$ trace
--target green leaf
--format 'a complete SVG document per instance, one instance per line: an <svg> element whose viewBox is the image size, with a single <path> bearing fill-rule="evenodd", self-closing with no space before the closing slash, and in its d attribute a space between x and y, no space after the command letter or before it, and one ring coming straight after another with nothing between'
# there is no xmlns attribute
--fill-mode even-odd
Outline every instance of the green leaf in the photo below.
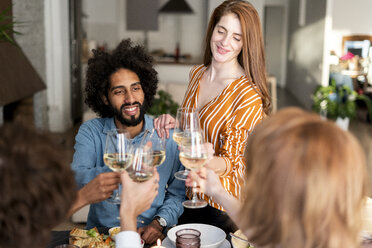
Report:
<svg viewBox="0 0 372 248"><path fill-rule="evenodd" d="M159 90L156 95L153 102L152 107L147 112L151 115L157 116L161 114L170 114L174 116L176 115L177 110L179 106L172 98L172 96L168 93L162 90Z"/></svg>
<svg viewBox="0 0 372 248"><path fill-rule="evenodd" d="M22 22L16 22L13 17L9 14L12 6L7 7L7 8L0 12L0 41L3 41L8 42L16 46L18 46L12 37L13 34L21 35L23 34L19 32L14 30L15 26L19 26Z"/></svg>

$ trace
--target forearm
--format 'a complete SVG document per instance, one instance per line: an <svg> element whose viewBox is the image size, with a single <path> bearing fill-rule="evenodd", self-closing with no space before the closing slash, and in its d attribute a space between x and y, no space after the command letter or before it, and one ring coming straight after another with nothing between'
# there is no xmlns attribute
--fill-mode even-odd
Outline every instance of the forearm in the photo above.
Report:
<svg viewBox="0 0 372 248"><path fill-rule="evenodd" d="M217 202L224 208L226 212L237 226L239 226L240 220L239 216L239 212L241 207L241 202L236 198L225 190L221 189L218 193L213 196L215 202Z"/></svg>
<svg viewBox="0 0 372 248"><path fill-rule="evenodd" d="M68 217L69 217L80 209L86 205L90 204L89 203L82 193L82 190L79 190L77 193L77 197L75 201L72 206L68 212L67 218Z"/></svg>
<svg viewBox="0 0 372 248"><path fill-rule="evenodd" d="M121 231L136 231L137 229L137 217L135 214L125 213L120 215L120 221Z"/></svg>

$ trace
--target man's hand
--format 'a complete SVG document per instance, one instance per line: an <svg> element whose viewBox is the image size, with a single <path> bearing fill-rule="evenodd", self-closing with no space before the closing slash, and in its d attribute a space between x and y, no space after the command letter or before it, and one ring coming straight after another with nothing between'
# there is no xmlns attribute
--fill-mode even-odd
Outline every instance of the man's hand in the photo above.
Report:
<svg viewBox="0 0 372 248"><path fill-rule="evenodd" d="M88 205L89 204L100 202L105 200L112 194L113 190L117 189L120 181L120 173L116 172L109 172L105 173L101 173L81 189L79 193L84 197Z"/></svg>
<svg viewBox="0 0 372 248"><path fill-rule="evenodd" d="M68 213L68 217L74 213L86 205L103 201L107 199L118 186L120 179L120 173L114 172L108 172L106 173L101 173L82 188L78 191L76 200L71 208Z"/></svg>
<svg viewBox="0 0 372 248"><path fill-rule="evenodd" d="M153 220L149 225L144 227L140 227L137 232L141 235L141 237L145 242L147 244L151 244L149 245L156 243L157 239L161 239L161 241L164 237L163 232L162 234L163 227L161 227L157 220Z"/></svg>

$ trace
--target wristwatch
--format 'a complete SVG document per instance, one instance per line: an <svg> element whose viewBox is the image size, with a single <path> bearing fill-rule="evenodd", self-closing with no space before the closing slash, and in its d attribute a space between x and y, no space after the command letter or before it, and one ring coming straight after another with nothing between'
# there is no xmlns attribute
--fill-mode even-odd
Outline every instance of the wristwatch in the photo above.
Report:
<svg viewBox="0 0 372 248"><path fill-rule="evenodd" d="M159 224L163 229L167 227L167 223L165 219L159 216L155 216L155 218L153 219L157 220L157 221Z"/></svg>

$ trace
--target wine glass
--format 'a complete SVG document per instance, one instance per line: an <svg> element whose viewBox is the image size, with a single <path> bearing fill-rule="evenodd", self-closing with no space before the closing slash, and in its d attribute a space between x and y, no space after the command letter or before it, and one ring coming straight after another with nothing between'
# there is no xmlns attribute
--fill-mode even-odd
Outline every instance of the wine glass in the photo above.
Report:
<svg viewBox="0 0 372 248"><path fill-rule="evenodd" d="M136 182L143 182L149 179L153 176L155 168L154 166L153 168L153 151L150 144L146 143L145 145L139 145L134 148L133 158L130 165L127 169L128 174L131 179Z"/></svg>
<svg viewBox="0 0 372 248"><path fill-rule="evenodd" d="M193 108L179 108L176 115L175 126L173 134L173 139L180 147L182 144L182 142L188 142L188 141L184 139L184 131L186 130L195 131L199 131L200 129L199 118L197 110ZM186 180L188 174L188 170L186 169L187 170L182 170L175 173L175 177L180 180Z"/></svg>
<svg viewBox="0 0 372 248"><path fill-rule="evenodd" d="M179 157L182 164L187 168L194 171L197 171L205 165L208 161L208 153L205 141L201 131L189 130L184 130L183 136L183 140L181 144ZM196 183L194 180L192 190L193 194L191 200L187 200L183 202L183 206L189 208L201 208L206 206L207 202L203 200L198 199L196 192Z"/></svg>
<svg viewBox="0 0 372 248"><path fill-rule="evenodd" d="M106 142L103 159L105 164L113 171L118 172L125 170L130 164L133 158L132 149L129 139L129 134L125 130L119 129L114 129L107 132ZM116 204L120 204L120 200L119 189L113 191L113 193L107 200L108 202Z"/></svg>
<svg viewBox="0 0 372 248"><path fill-rule="evenodd" d="M159 166L165 161L166 157L166 145L165 134L161 135L161 138L158 134L155 130L156 129L152 129L151 133L148 135L144 142L145 143L149 145L151 144L151 145L153 160L152 166L154 167L158 167ZM159 130L159 132L164 132L161 130Z"/></svg>

